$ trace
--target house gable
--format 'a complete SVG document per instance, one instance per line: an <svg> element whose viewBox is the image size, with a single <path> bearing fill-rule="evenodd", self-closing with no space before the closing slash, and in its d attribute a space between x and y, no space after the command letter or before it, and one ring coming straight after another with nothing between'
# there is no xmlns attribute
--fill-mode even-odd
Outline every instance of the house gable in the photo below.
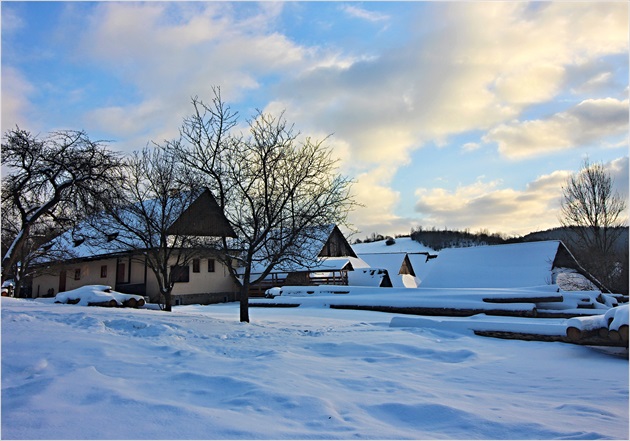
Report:
<svg viewBox="0 0 630 441"><path fill-rule="evenodd" d="M338 227L334 225L324 245L318 255L318 257L358 257Z"/></svg>
<svg viewBox="0 0 630 441"><path fill-rule="evenodd" d="M193 201L183 212L179 218L168 228L167 233L170 234L194 236L231 237L236 237L236 234L213 196L209 190L205 189L198 198Z"/></svg>
<svg viewBox="0 0 630 441"><path fill-rule="evenodd" d="M563 242L558 242L558 249L552 264L552 269L561 268L567 268L575 270L576 272L584 277L596 286L600 290L607 292L608 290L604 285L591 274L585 270L573 255L564 244Z"/></svg>
<svg viewBox="0 0 630 441"><path fill-rule="evenodd" d="M412 265L408 255L406 254L404 257L401 267L398 274L401 275L407 274L415 277L416 275L414 271L413 265Z"/></svg>

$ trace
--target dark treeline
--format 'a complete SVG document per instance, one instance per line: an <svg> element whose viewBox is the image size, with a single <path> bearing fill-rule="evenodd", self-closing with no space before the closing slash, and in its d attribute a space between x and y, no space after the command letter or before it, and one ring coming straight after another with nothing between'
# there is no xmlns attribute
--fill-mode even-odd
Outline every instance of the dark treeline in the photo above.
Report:
<svg viewBox="0 0 630 441"><path fill-rule="evenodd" d="M495 245L507 243L507 239L504 235L497 233L489 233L486 229L473 233L468 230L454 230L444 229L440 230L434 227L430 229L425 229L420 226L412 229L410 237L415 240L436 251L446 248L459 247L467 247L485 245Z"/></svg>
<svg viewBox="0 0 630 441"><path fill-rule="evenodd" d="M446 248L455 247L465 247L485 245L494 245L508 243L508 239L504 235L497 233L490 233L484 230L472 234L469 230L457 230L443 229L441 230L434 227L427 229L420 226L412 229L411 233L406 235L386 236L377 233L373 233L362 240L357 238L354 243L367 243L389 239L389 240L402 237L410 237L414 240L436 251Z"/></svg>

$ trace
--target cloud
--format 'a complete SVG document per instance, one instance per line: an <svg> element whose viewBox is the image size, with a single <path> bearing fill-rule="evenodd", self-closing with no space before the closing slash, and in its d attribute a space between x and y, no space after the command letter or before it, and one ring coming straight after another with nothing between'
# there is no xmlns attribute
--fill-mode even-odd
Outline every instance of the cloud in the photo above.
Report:
<svg viewBox="0 0 630 441"><path fill-rule="evenodd" d="M578 171L559 170L539 177L526 185L524 189L503 188L503 183L498 180L486 182L481 177L471 184L459 186L454 191L443 188L418 188L415 193L417 200L414 210L421 216L416 222L422 225L445 227L459 229L486 230L512 235L520 235L559 226L558 219L563 188L569 176ZM623 197L628 198L628 157L624 156L603 165L614 181L616 190Z"/></svg>
<svg viewBox="0 0 630 441"><path fill-rule="evenodd" d="M23 128L28 128L33 129L27 116L30 112L32 107L30 97L36 90L35 86L28 81L20 71L10 66L2 66L2 134L18 125Z"/></svg>
<svg viewBox="0 0 630 441"><path fill-rule="evenodd" d="M21 29L26 25L24 21L17 10L13 9L13 6L7 5L6 3L2 6L1 23L2 32L5 36Z"/></svg>
<svg viewBox="0 0 630 441"><path fill-rule="evenodd" d="M180 126L182 118L190 112L190 97L195 96L208 99L211 86L220 86L224 100L231 102L239 101L248 90L255 90L261 86L261 78L289 70L301 63L309 56L308 51L276 32L269 31L270 24L279 13L278 5L261 4L254 8L236 9L233 5L209 3L106 3L98 4L95 12L88 20L90 24L78 47L79 53L90 61L96 69L115 77L124 84L133 86L139 96L133 103L97 108L87 113L86 120L104 130L108 128L113 131L115 137L136 136L169 126L175 131Z"/></svg>
<svg viewBox="0 0 630 441"><path fill-rule="evenodd" d="M399 193L390 188L390 183L393 176L392 171L385 166L370 170L369 173L360 174L355 178L356 182L353 188L353 192L356 202L363 205L355 210L351 215L351 222L355 223L359 223L365 226L372 226L386 224L394 221L398 218L394 213L394 209L399 200Z"/></svg>
<svg viewBox="0 0 630 441"><path fill-rule="evenodd" d="M345 4L340 9L350 16L356 18L362 19L371 22L378 22L387 21L391 18L388 15L372 11L367 10L354 5Z"/></svg>
<svg viewBox="0 0 630 441"><path fill-rule="evenodd" d="M515 121L508 124L502 124L489 131L483 138L484 142L496 142L500 153L504 156L511 159L520 159L562 150L567 150L592 145L605 145L611 139L615 139L628 134L628 100L622 101L611 98L586 100L567 110L556 114L547 119L541 119L525 121Z"/></svg>
<svg viewBox="0 0 630 441"><path fill-rule="evenodd" d="M629 186L630 182L629 171L629 159L627 155L626 157L616 159L606 164L605 167L613 180L614 186L614 190L618 192L620 196L628 200L629 198Z"/></svg>
<svg viewBox="0 0 630 441"><path fill-rule="evenodd" d="M479 230L483 229L511 235L517 235L558 226L557 218L561 195L561 189L571 172L565 171L558 171L538 177L523 190L503 188L500 181L485 182L481 179L469 185L459 187L453 191L442 188L420 188L416 190L417 202L414 210L421 215L419 222L424 225L444 226L449 228Z"/></svg>
<svg viewBox="0 0 630 441"><path fill-rule="evenodd" d="M367 57L356 56L349 65L321 66L315 69L302 69L283 79L276 89L278 102L288 109L290 116L310 127L326 127L351 146L353 160L373 164L389 160L390 164L407 163L410 152L429 142L444 144L448 137L474 130L487 130L515 119L529 106L548 102L564 91L569 67L610 54L627 53L627 21L618 18L627 16L627 5L558 3L535 5L519 2L431 4L424 16L416 18L419 28L434 21L440 22L440 27L432 26L407 43Z"/></svg>

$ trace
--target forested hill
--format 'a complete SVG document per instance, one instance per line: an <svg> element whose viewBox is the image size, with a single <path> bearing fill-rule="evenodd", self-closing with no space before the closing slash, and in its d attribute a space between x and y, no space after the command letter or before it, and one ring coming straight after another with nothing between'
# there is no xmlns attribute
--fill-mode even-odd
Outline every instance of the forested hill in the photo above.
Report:
<svg viewBox="0 0 630 441"><path fill-rule="evenodd" d="M565 244L569 244L576 239L576 233L572 228L564 227L560 227L552 229L530 233L517 239L510 240L516 242L540 241L543 240L562 240ZM629 238L629 227L617 227L616 229L621 229L622 231L616 243L616 251L621 252L628 250Z"/></svg>
<svg viewBox="0 0 630 441"><path fill-rule="evenodd" d="M472 233L468 231L452 230L424 229L420 228L412 230L411 237L415 241L423 243L426 246L438 251L444 248L503 244L547 240L560 240L568 244L573 243L572 239L576 239L576 233L572 228L564 227L560 227L542 231L534 232L528 234L520 237L506 237L500 234L494 233L483 232ZM621 227L623 231L617 241L617 251L622 251L628 249L629 231L628 227Z"/></svg>

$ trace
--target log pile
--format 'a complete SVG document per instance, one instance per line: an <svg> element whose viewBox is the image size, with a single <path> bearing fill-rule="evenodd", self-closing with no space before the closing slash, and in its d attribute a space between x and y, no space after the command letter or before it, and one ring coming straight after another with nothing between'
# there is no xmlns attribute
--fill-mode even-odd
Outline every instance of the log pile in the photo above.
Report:
<svg viewBox="0 0 630 441"><path fill-rule="evenodd" d="M475 335L506 339L514 339L532 341L546 341L570 343L581 345L629 348L628 330L628 304L611 308L603 314L593 315L586 317L574 317L566 321L566 333L554 335L536 333L518 332L503 330L474 330Z"/></svg>
<svg viewBox="0 0 630 441"><path fill-rule="evenodd" d="M616 340L609 338L603 338L596 333L580 334L579 338L560 335L554 335L518 332L506 331L493 331L475 330L474 333L480 336L506 339L532 341L559 342L581 345L594 346L621 347L628 348L628 341Z"/></svg>
<svg viewBox="0 0 630 441"><path fill-rule="evenodd" d="M629 343L628 316L628 304L618 307L612 308L602 315L585 318L573 318L567 321L566 336L571 342L583 344L590 344L583 342L593 341L597 341L604 345L623 346L628 347Z"/></svg>
<svg viewBox="0 0 630 441"><path fill-rule="evenodd" d="M529 317L536 317L536 309L532 306L528 307L524 306L517 308L504 309L499 307L491 309L473 308L440 307L394 306L364 305L339 304L329 304L330 309L340 309L363 310L402 314L431 316L468 317L479 314L484 314L496 316Z"/></svg>

